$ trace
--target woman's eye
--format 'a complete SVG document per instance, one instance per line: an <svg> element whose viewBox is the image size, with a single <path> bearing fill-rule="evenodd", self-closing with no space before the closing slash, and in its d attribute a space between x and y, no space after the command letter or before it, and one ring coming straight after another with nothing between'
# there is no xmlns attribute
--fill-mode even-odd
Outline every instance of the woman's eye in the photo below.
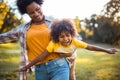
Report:
<svg viewBox="0 0 120 80"><path fill-rule="evenodd" d="M36 10L36 11L40 11L41 9L39 6Z"/></svg>

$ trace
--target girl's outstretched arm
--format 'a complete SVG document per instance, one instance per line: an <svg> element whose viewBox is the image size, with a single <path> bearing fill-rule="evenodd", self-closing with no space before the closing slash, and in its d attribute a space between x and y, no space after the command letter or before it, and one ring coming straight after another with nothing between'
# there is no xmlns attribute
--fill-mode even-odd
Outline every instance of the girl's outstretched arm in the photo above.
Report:
<svg viewBox="0 0 120 80"><path fill-rule="evenodd" d="M14 70L13 72L23 72L28 70L26 69L30 69L29 68L37 63L42 60L47 56L49 55L49 53L46 49L43 53L38 56L32 61L27 65L22 68Z"/></svg>
<svg viewBox="0 0 120 80"><path fill-rule="evenodd" d="M89 45L89 43L86 49L94 51L99 51L106 52L110 54L116 54L114 53L119 51L118 50L114 48L110 49L107 49L100 47L92 45Z"/></svg>

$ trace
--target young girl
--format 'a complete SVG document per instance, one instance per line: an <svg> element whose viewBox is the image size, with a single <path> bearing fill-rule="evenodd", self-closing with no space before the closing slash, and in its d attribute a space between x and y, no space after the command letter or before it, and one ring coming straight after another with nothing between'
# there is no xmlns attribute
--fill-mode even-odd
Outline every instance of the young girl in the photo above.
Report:
<svg viewBox="0 0 120 80"><path fill-rule="evenodd" d="M36 63L43 60L47 56L53 52L60 55L62 57L64 57L65 55L69 57L66 58L69 64L70 68L70 80L76 80L75 75L75 61L76 55L75 50L78 48L84 48L89 50L100 51L106 52L110 54L113 54L118 51L115 49L109 49L109 50L102 48L96 46L90 45L84 42L77 39L76 40L76 36L77 30L76 32L76 27L72 20L68 19L64 19L60 20L56 20L52 22L54 23L51 24L51 36L52 40L51 41L44 52L33 60L33 61L24 67L20 69L15 70L15 72L19 71L17 72L25 71L35 64L37 65ZM64 53L64 56L63 55Z"/></svg>

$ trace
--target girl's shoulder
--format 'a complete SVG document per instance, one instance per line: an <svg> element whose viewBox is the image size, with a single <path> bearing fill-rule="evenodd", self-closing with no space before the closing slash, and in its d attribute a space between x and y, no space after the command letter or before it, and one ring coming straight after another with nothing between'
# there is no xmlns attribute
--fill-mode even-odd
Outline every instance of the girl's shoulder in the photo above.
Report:
<svg viewBox="0 0 120 80"><path fill-rule="evenodd" d="M83 43L83 41L76 38L73 38L72 43L76 45L80 44L78 43Z"/></svg>

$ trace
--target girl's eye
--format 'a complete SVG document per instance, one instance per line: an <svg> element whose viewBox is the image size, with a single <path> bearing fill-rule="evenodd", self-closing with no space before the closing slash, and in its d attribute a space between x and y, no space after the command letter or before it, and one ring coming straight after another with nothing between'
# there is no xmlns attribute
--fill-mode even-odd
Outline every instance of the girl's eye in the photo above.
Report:
<svg viewBox="0 0 120 80"><path fill-rule="evenodd" d="M70 37L70 34L65 35L68 37Z"/></svg>
<svg viewBox="0 0 120 80"><path fill-rule="evenodd" d="M69 35L65 35L68 37L69 37Z"/></svg>
<svg viewBox="0 0 120 80"><path fill-rule="evenodd" d="M60 36L60 38L64 38L64 36Z"/></svg>
<svg viewBox="0 0 120 80"><path fill-rule="evenodd" d="M34 12L30 12L27 14L31 15L35 13Z"/></svg>

